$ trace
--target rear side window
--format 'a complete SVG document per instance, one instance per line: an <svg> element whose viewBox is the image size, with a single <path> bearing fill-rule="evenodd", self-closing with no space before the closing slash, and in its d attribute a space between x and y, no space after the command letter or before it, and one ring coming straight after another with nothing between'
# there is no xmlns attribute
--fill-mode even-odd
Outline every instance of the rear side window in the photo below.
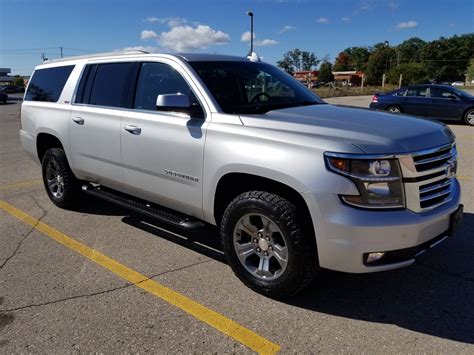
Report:
<svg viewBox="0 0 474 355"><path fill-rule="evenodd" d="M128 91L127 84L129 81L129 76L133 63L109 63L107 64L99 64L95 72L95 76L87 81L92 80L92 84L89 98L87 103L94 105L117 107L125 107L125 102Z"/></svg>
<svg viewBox="0 0 474 355"><path fill-rule="evenodd" d="M66 66L43 69L36 70L29 84L27 92L25 96L25 101L33 101L54 102L58 101L65 84L69 77L75 65L70 66Z"/></svg>
<svg viewBox="0 0 474 355"><path fill-rule="evenodd" d="M406 93L406 96L413 97L426 97L427 95L427 88L425 87L412 87L414 88L409 88Z"/></svg>

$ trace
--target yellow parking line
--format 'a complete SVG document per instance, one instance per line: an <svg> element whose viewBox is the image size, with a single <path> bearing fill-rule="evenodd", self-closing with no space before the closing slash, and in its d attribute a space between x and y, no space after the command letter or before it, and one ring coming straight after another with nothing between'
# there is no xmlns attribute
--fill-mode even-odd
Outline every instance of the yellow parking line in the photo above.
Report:
<svg viewBox="0 0 474 355"><path fill-rule="evenodd" d="M78 253L112 272L127 281L157 297L175 306L199 320L216 329L255 351L264 354L276 354L282 347L268 340L230 319L163 285L150 279L146 276L83 244L51 227L2 200L0 200L0 208L9 214L29 225L66 247Z"/></svg>
<svg viewBox="0 0 474 355"><path fill-rule="evenodd" d="M471 178L467 176L457 175L456 178L460 180L467 181L471 181Z"/></svg>
<svg viewBox="0 0 474 355"><path fill-rule="evenodd" d="M1 185L0 187L0 191L3 190L13 189L23 187L33 186L42 183L42 179L35 179L31 180L28 180L15 183Z"/></svg>

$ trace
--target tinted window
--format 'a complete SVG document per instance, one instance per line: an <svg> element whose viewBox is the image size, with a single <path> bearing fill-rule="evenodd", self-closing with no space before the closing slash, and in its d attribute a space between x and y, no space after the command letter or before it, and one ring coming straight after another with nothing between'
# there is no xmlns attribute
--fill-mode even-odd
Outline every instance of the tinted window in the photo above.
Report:
<svg viewBox="0 0 474 355"><path fill-rule="evenodd" d="M25 99L26 101L32 101L57 102L68 78L74 67L75 66L64 66L60 67L36 70L29 84Z"/></svg>
<svg viewBox="0 0 474 355"><path fill-rule="evenodd" d="M110 63L106 64L98 64L90 93L90 97L87 103L94 105L117 107L125 107L124 103L126 98L128 77L132 64L130 63Z"/></svg>
<svg viewBox="0 0 474 355"><path fill-rule="evenodd" d="M427 95L427 88L425 87L415 87L411 88L408 88L405 96L418 97L426 97Z"/></svg>
<svg viewBox="0 0 474 355"><path fill-rule="evenodd" d="M430 96L434 98L442 98L447 99L455 97L455 95L449 90L441 88L431 88L430 91Z"/></svg>
<svg viewBox="0 0 474 355"><path fill-rule="evenodd" d="M179 93L188 96L191 103L196 101L192 92L188 84L177 71L168 65L161 63L143 63L141 68L137 85L134 108L145 110L151 110L156 111L156 104L157 96L163 94L175 94Z"/></svg>
<svg viewBox="0 0 474 355"><path fill-rule="evenodd" d="M276 67L264 63L229 61L213 61L209 62L189 62L207 86L224 112L229 113L264 113L270 110L323 103L319 98L298 82Z"/></svg>

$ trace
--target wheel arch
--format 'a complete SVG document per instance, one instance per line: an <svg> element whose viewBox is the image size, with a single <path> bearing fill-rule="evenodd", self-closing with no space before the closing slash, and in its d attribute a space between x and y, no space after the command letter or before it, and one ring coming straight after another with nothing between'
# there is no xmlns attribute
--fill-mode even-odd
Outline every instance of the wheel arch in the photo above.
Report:
<svg viewBox="0 0 474 355"><path fill-rule="evenodd" d="M38 158L40 163L42 162L44 155L45 154L47 150L54 148L60 148L64 150L64 146L60 139L56 136L52 134L44 132L42 132L37 134L36 141L37 156Z"/></svg>
<svg viewBox="0 0 474 355"><path fill-rule="evenodd" d="M213 216L217 225L220 225L222 217L226 208L233 199L244 192L256 190L274 193L288 200L296 206L297 214L299 225L303 228L305 233L310 233L314 237L314 228L309 208L301 193L297 191L294 187L280 181L266 177L249 173L237 172L231 172L222 176L217 183L214 196L213 211Z"/></svg>

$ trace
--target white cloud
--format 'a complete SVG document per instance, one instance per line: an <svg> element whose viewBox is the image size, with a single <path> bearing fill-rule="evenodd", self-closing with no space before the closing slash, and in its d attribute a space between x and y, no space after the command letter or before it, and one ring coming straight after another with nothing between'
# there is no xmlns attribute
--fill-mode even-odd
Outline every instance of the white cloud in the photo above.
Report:
<svg viewBox="0 0 474 355"><path fill-rule="evenodd" d="M139 50L139 51L143 51L151 53L159 53L160 51L161 50L157 47L149 46L130 46L132 47L127 47L119 49L113 50L116 52L125 52Z"/></svg>
<svg viewBox="0 0 474 355"><path fill-rule="evenodd" d="M246 31L248 32L244 32L241 36L241 39L239 39L243 42L250 42L251 38L251 34L250 31ZM253 38L255 41L256 36L255 32L254 34L253 32Z"/></svg>
<svg viewBox="0 0 474 355"><path fill-rule="evenodd" d="M279 43L275 40L271 39L263 39L265 40L260 40L255 42L255 46L270 46L278 44Z"/></svg>
<svg viewBox="0 0 474 355"><path fill-rule="evenodd" d="M396 27L398 29L407 29L416 28L418 25L417 21L411 20L410 21L398 23Z"/></svg>
<svg viewBox="0 0 474 355"><path fill-rule="evenodd" d="M278 32L280 34L282 34L292 30L295 30L296 28L295 26L287 25L283 26Z"/></svg>
<svg viewBox="0 0 474 355"><path fill-rule="evenodd" d="M344 16L346 17L342 17L341 20L341 21L345 22L349 22L350 21L350 17Z"/></svg>
<svg viewBox="0 0 474 355"><path fill-rule="evenodd" d="M153 31L151 30L143 30L141 33L141 38L142 40L146 40L156 38L159 36Z"/></svg>
<svg viewBox="0 0 474 355"><path fill-rule="evenodd" d="M393 1L391 1L388 6L389 6L389 8L393 11L397 10L399 8L399 4Z"/></svg>
<svg viewBox="0 0 474 355"><path fill-rule="evenodd" d="M316 22L320 24L327 24L329 23L329 19L325 17L321 17L317 19Z"/></svg>
<svg viewBox="0 0 474 355"><path fill-rule="evenodd" d="M176 26L171 28L170 31L161 33L158 40L161 45L171 50L177 51L179 52L196 50L206 48L212 45L222 45L230 42L230 37L228 34L221 31L217 31L206 25L197 25L197 27L193 27L186 25Z"/></svg>
<svg viewBox="0 0 474 355"><path fill-rule="evenodd" d="M166 17L162 18L152 17L147 17L144 22L153 23L166 24L170 27L180 26L189 23L186 19L178 17Z"/></svg>

